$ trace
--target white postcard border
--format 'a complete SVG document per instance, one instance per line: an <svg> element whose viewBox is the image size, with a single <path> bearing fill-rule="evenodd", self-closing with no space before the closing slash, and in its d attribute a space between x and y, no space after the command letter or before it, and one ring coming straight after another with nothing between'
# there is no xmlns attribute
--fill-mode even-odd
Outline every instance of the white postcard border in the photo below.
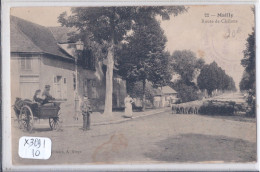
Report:
<svg viewBox="0 0 260 172"><path fill-rule="evenodd" d="M6 0L2 2L2 40L2 95L3 93L2 102L2 135L3 139L2 150L2 162L3 170L10 171L47 171L51 170L72 171L105 171L109 170L114 171L145 171L150 170L154 171L183 170L239 170L237 171L247 170L252 171L259 170L259 162L255 163L239 164L209 164L205 163L201 164L157 164L141 165L132 164L104 165L52 165L44 166L46 165L30 166L16 166L12 165L11 142L11 99L10 101L11 94L10 90L11 86L10 81L10 7L35 6L107 6L115 5L119 6L126 5L203 5L210 5L217 4L221 5L228 4L232 5L237 4L252 4L256 5L256 45L259 45L259 35L260 31L259 26L259 2L250 0L246 1L223 1L225 0L217 1L190 1L192 0L178 1L126 1L115 0L111 1L89 1L79 0L75 1L55 0L48 0L44 1L38 0ZM259 94L260 85L258 77L260 70L260 60L256 58L256 69L257 75L256 79L257 87L257 114L259 114L259 103L260 92ZM257 148L259 145L259 124L260 120L257 116ZM259 58L259 48L256 48L256 54ZM258 147L257 152L257 157L259 158L260 153Z"/></svg>

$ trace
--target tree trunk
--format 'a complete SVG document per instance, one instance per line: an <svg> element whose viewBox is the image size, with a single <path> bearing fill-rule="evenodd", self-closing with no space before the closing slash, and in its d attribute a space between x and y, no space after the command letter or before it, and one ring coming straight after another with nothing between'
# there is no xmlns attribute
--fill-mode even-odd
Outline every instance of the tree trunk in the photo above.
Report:
<svg viewBox="0 0 260 172"><path fill-rule="evenodd" d="M146 81L147 80L143 79L143 98L142 103L143 101L142 105L143 103L142 108L143 112L144 111L146 107L145 106L146 102L145 104L146 100L145 93Z"/></svg>
<svg viewBox="0 0 260 172"><path fill-rule="evenodd" d="M107 63L106 80L106 88L105 105L104 114L108 115L112 115L112 103L113 85L113 76L114 58L114 41L112 41L111 45L108 49L107 59Z"/></svg>

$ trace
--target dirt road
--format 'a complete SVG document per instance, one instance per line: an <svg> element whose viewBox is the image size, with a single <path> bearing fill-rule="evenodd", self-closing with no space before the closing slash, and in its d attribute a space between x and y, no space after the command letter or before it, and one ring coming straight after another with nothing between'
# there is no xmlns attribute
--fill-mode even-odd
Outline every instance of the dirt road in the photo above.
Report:
<svg viewBox="0 0 260 172"><path fill-rule="evenodd" d="M78 127L64 127L62 131L51 131L47 128L36 127L35 132L30 134L21 132L17 127L17 125L13 125L13 149L14 163L17 164L21 163L26 164L48 164L81 163L135 163L166 162L172 163L183 162L203 162L207 161L216 162L251 162L256 160L256 125L255 121L243 121L221 118L215 118L207 116L184 114L173 114L167 112L131 120L123 123L107 125L93 126L90 131L84 132ZM20 137L25 135L28 136L36 136L47 137L52 140L52 157L48 160L28 160L19 158L18 153L18 141Z"/></svg>

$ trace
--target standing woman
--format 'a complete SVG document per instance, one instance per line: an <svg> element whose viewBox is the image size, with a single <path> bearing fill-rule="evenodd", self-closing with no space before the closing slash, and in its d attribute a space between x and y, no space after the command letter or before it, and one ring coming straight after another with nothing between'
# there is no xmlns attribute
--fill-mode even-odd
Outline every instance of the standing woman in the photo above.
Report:
<svg viewBox="0 0 260 172"><path fill-rule="evenodd" d="M132 114L133 116L132 111L132 103L134 102L132 98L131 99L130 95L126 95L128 96L124 99L125 107L125 116L128 117L132 118Z"/></svg>

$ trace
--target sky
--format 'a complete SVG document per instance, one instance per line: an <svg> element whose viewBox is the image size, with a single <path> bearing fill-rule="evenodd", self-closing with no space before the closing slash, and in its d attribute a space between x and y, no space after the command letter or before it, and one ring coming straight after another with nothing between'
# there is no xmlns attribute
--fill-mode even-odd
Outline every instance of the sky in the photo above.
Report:
<svg viewBox="0 0 260 172"><path fill-rule="evenodd" d="M252 33L252 29L254 26L254 15L251 9L253 5L199 5L195 6L188 6L188 11L175 17L171 16L170 20L161 21L161 26L164 31L168 41L165 49L172 53L176 50L190 50L196 53L197 57L200 57L204 59L206 63L210 63L216 61L219 66L226 71L227 74L233 77L237 87L238 87L240 81L244 70L240 63L243 56L243 51L245 48L246 41L248 34ZM11 15L13 15L44 26L59 26L57 18L62 12L67 11L69 14L70 7L17 7L11 9ZM221 16L217 17L219 13Z"/></svg>

